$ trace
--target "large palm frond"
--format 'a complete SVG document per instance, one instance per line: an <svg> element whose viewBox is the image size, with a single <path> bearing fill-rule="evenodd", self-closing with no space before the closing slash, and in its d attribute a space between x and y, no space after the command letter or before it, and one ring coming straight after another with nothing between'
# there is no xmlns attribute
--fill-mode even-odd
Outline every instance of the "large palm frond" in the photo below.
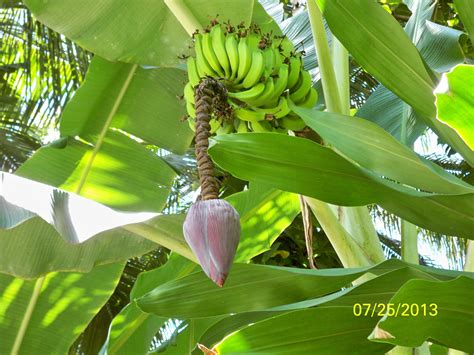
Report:
<svg viewBox="0 0 474 355"><path fill-rule="evenodd" d="M38 147L48 128L55 127L58 122L62 108L83 80L91 55L74 43L35 20L27 8L19 0L7 0L2 2L0 10L0 150L2 157L0 163L2 170L14 170Z"/></svg>

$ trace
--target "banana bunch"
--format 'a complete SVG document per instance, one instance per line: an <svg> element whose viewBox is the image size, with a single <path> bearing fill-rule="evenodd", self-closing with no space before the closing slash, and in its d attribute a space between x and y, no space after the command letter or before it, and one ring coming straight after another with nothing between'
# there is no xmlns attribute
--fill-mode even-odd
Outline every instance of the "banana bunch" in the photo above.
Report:
<svg viewBox="0 0 474 355"><path fill-rule="evenodd" d="M255 24L247 28L240 24L236 29L229 24L223 25L214 21L203 33L194 34L195 56L187 59L188 81L184 90L187 112L191 119L187 119L191 128L195 130L195 108L194 89L200 82L202 78L210 76L222 80L228 90L228 101L233 113L232 119L216 114L211 118L211 133L224 134L235 132L287 132L287 130L301 130L306 126L299 117L291 113L289 106L290 99L296 105L312 108L318 100L317 92L312 86L312 79L309 73L303 69L301 55L294 52L292 43L286 38L262 33Z"/></svg>

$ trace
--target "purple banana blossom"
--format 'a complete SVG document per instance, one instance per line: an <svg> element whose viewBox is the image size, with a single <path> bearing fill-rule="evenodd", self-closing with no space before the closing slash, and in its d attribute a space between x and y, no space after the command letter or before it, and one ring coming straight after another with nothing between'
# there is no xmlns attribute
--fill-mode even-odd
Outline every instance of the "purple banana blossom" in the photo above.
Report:
<svg viewBox="0 0 474 355"><path fill-rule="evenodd" d="M185 239L192 250L197 257L202 268L208 277L220 287L222 287L226 279L233 261L236 252L240 237L240 218L238 212L227 201L218 199L210 199L198 201L192 205L187 214L183 227Z"/></svg>

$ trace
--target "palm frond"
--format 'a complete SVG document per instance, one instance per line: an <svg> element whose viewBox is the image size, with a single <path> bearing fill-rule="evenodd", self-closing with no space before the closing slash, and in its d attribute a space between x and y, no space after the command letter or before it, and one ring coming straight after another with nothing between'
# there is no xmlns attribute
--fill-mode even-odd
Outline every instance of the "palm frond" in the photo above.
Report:
<svg viewBox="0 0 474 355"><path fill-rule="evenodd" d="M0 150L7 155L3 158L2 169L13 170L19 166L38 146L45 129L52 127L56 127L62 110L65 104L82 82L92 56L74 43L35 20L21 1L8 0L3 2L0 8L0 36L2 40L0 46L0 128L7 132L16 132L9 135L3 133L0 142ZM13 153L9 146L17 144L21 153Z"/></svg>

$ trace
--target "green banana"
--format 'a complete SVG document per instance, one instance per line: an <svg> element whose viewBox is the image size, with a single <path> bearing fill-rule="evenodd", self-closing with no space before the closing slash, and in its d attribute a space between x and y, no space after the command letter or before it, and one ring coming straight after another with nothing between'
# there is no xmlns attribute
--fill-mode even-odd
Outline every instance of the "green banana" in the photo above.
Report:
<svg viewBox="0 0 474 355"><path fill-rule="evenodd" d="M195 131L195 129L196 123L194 118L188 118L187 121L189 125L189 126L194 133Z"/></svg>
<svg viewBox="0 0 474 355"><path fill-rule="evenodd" d="M280 67L278 74L278 78L275 81L274 91L274 95L267 101L270 102L270 106L274 106L275 104L286 89L287 87L289 72L289 68L288 64L283 63Z"/></svg>
<svg viewBox="0 0 474 355"><path fill-rule="evenodd" d="M234 120L234 122L235 128L237 133L246 133L250 131L248 127L247 122L240 120Z"/></svg>
<svg viewBox="0 0 474 355"><path fill-rule="evenodd" d="M275 61L274 65L273 72L274 75L278 75L281 66L283 62L281 53L280 52L278 48L278 47L273 46L272 48L274 53Z"/></svg>
<svg viewBox="0 0 474 355"><path fill-rule="evenodd" d="M251 66L249 71L242 82L242 86L245 88L249 88L256 84L260 79L262 75L265 68L264 63L263 53L259 50L255 50L252 54L252 59Z"/></svg>
<svg viewBox="0 0 474 355"><path fill-rule="evenodd" d="M191 102L187 101L186 104L186 108L188 115L194 119L195 117L196 119L196 112L194 104Z"/></svg>
<svg viewBox="0 0 474 355"><path fill-rule="evenodd" d="M297 55L298 56L294 56L290 57L289 62L289 73L287 87L291 90L298 82L302 65L301 58Z"/></svg>
<svg viewBox="0 0 474 355"><path fill-rule="evenodd" d="M295 91L291 92L290 90L290 99L296 104L298 104L304 99L311 89L312 85L312 80L311 76L308 71L302 70L300 75L301 77L299 86L296 87Z"/></svg>
<svg viewBox="0 0 474 355"><path fill-rule="evenodd" d="M288 133L288 129L282 128L273 128L273 132L279 133L282 134L286 134Z"/></svg>
<svg viewBox="0 0 474 355"><path fill-rule="evenodd" d="M211 129L210 130L211 134L212 134L216 133L219 128L221 127L221 123L215 119L212 119L209 121Z"/></svg>
<svg viewBox="0 0 474 355"><path fill-rule="evenodd" d="M224 70L225 76L226 78L230 78L231 74L231 69L227 53L225 43L226 45L226 38L223 29L220 24L216 24L211 30L210 34L212 41L212 46L215 54L221 66Z"/></svg>
<svg viewBox="0 0 474 355"><path fill-rule="evenodd" d="M234 131L234 127L233 123L226 121L224 121L220 127L215 131L216 135L220 135L232 133Z"/></svg>
<svg viewBox="0 0 474 355"><path fill-rule="evenodd" d="M255 108L255 111L264 113L266 118L272 117L270 118L278 119L283 117L287 115L291 112L287 99L284 97L280 97L278 104L278 105L275 106L270 108Z"/></svg>
<svg viewBox="0 0 474 355"><path fill-rule="evenodd" d="M189 57L187 61L187 66L189 83L194 87L198 85L200 81L200 77L198 72L196 63L196 59L192 57Z"/></svg>
<svg viewBox="0 0 474 355"><path fill-rule="evenodd" d="M218 59L214 51L211 36L209 32L206 32L202 34L202 44L203 52L209 64L213 69L220 77L224 76L224 72L223 72Z"/></svg>
<svg viewBox="0 0 474 355"><path fill-rule="evenodd" d="M317 103L318 99L318 94L316 90L317 89L311 88L310 92L307 94L303 101L298 104L298 106L309 108L313 108L316 103Z"/></svg>
<svg viewBox="0 0 474 355"><path fill-rule="evenodd" d="M268 121L255 121L257 122L252 122L250 123L252 131L259 133L271 132L273 131L273 127L271 125Z"/></svg>
<svg viewBox="0 0 474 355"><path fill-rule="evenodd" d="M267 78L273 73L276 61L275 53L274 52L273 48L270 47L263 50L264 61L265 63L264 75L266 79Z"/></svg>
<svg viewBox="0 0 474 355"><path fill-rule="evenodd" d="M289 115L287 116L282 118L278 121L281 127L294 131L298 131L304 129L306 126L305 122L299 117L297 116Z"/></svg>
<svg viewBox="0 0 474 355"><path fill-rule="evenodd" d="M259 45L262 38L262 36L253 32L247 35L247 43L249 47L252 51L259 50Z"/></svg>
<svg viewBox="0 0 474 355"><path fill-rule="evenodd" d="M214 71L207 61L205 57L203 52L202 39L202 35L199 34L195 36L195 44L196 60L196 64L198 72L199 77L202 78L206 76L208 76L217 77L218 75Z"/></svg>
<svg viewBox="0 0 474 355"><path fill-rule="evenodd" d="M230 65L231 71L231 75L230 79L234 79L237 75L239 67L239 61L238 42L235 35L228 33L226 39L225 46Z"/></svg>
<svg viewBox="0 0 474 355"><path fill-rule="evenodd" d="M193 87L190 81L185 85L184 90L184 97L186 100L186 102L190 102L193 104L195 104L195 99Z"/></svg>
<svg viewBox="0 0 474 355"><path fill-rule="evenodd" d="M239 82L244 79L248 72L250 68L252 60L252 52L250 48L247 43L247 36L240 39L238 46L238 55L239 65L237 77L235 82Z"/></svg>
<svg viewBox="0 0 474 355"><path fill-rule="evenodd" d="M256 96L252 99L248 99L247 102L253 106L262 106L266 103L268 102L269 98L273 97L274 93L274 81L272 77L268 78L265 84L261 83L260 83L255 86L263 85L264 87L264 91L263 89L261 95Z"/></svg>
<svg viewBox="0 0 474 355"><path fill-rule="evenodd" d="M252 122L256 122L260 121L265 120L265 112L257 111L255 111L251 109L244 108L234 104L230 104L233 108L234 116L239 119L245 121Z"/></svg>
<svg viewBox="0 0 474 355"><path fill-rule="evenodd" d="M265 89L265 84L263 83L257 83L259 84L253 86L249 89L244 91L236 92L228 92L228 96L232 98L238 99L238 100L246 102L259 97L264 91Z"/></svg>
<svg viewBox="0 0 474 355"><path fill-rule="evenodd" d="M285 36L284 38L275 41L277 46L282 49L281 54L285 57L289 57L291 54L295 49L293 44L291 40L290 40Z"/></svg>

